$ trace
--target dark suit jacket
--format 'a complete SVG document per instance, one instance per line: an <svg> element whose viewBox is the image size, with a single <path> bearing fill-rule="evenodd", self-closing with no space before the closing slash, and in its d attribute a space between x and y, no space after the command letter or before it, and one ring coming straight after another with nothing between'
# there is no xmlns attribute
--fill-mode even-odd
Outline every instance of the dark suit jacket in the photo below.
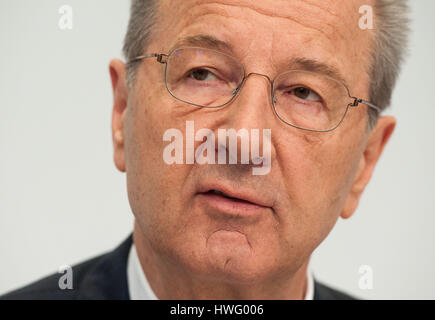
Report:
<svg viewBox="0 0 435 320"><path fill-rule="evenodd" d="M72 267L73 273L73 289L67 289L61 290L58 283L59 279L62 275L59 273L51 275L24 287L1 296L0 299L15 300L76 300L89 299L129 300L129 295L127 281L127 260L130 248L132 244L132 236L130 235L121 245L114 250L110 252L86 261ZM314 300L350 300L354 298L346 294L326 286L316 281L315 280L314 291Z"/></svg>

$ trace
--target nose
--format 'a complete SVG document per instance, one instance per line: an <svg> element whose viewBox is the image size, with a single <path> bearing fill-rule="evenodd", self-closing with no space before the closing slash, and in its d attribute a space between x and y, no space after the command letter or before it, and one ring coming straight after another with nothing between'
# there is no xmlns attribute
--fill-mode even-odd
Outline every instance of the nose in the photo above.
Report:
<svg viewBox="0 0 435 320"><path fill-rule="evenodd" d="M225 123L228 129L234 129L237 131L243 129L247 130L251 138L250 153L250 159L253 160L257 155L253 154L253 144L258 144L256 149L261 152L269 148L264 144L268 142L270 149L270 161L274 158L275 151L272 143L273 139L273 128L276 123L271 98L272 82L269 76L262 74L253 72L246 75L240 86L236 90L236 96L232 102L226 106L227 110ZM241 144L238 142L238 155L241 155ZM270 129L271 136L265 133ZM259 154L260 158L266 155ZM254 137L258 137L254 143Z"/></svg>
<svg viewBox="0 0 435 320"><path fill-rule="evenodd" d="M273 117L269 116L273 114L273 108L271 99L273 82L268 75L252 72L247 74L244 79L236 90L236 96L232 103L230 108L232 109L231 115L232 121L237 127L249 129L260 129L266 127L271 128ZM250 81L248 81L251 76L258 76ZM261 81L259 80L268 80L266 81Z"/></svg>
<svg viewBox="0 0 435 320"><path fill-rule="evenodd" d="M272 81L268 75L258 73L254 72L249 73L245 78L245 81L252 75L262 76L266 78L269 82L271 85L272 87Z"/></svg>
<svg viewBox="0 0 435 320"><path fill-rule="evenodd" d="M273 86L273 82L268 75L258 73L254 72L250 72L252 73L247 74L243 80L238 87L234 90L234 94L238 94L241 90L245 83L251 75L255 75L259 76L264 77L267 79L270 84L270 91L272 94Z"/></svg>

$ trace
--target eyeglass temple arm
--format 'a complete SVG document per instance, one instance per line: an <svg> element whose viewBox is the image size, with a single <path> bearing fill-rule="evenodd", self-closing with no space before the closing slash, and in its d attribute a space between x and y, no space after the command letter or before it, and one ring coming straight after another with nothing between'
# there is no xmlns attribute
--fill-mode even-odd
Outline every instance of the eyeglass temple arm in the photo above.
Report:
<svg viewBox="0 0 435 320"><path fill-rule="evenodd" d="M349 105L354 107L358 106L361 103L366 105L375 110L379 113L382 111L379 107L365 100L352 97L354 100L354 102Z"/></svg>
<svg viewBox="0 0 435 320"><path fill-rule="evenodd" d="M167 54L163 54L151 53L153 54L148 54L139 56L129 61L129 63L130 63L141 60L147 58L151 58L156 57L158 62L162 63L166 63Z"/></svg>

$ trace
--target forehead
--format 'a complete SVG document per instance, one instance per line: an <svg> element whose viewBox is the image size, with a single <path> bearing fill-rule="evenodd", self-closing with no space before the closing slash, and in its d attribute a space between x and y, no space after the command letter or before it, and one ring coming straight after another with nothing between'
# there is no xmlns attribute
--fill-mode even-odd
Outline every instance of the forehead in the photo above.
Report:
<svg viewBox="0 0 435 320"><path fill-rule="evenodd" d="M364 77L368 69L372 31L359 29L358 22L361 17L359 7L371 1L349 0L344 1L328 0L321 1L291 0L186 0L178 2L176 7L172 0L164 0L160 2L157 25L154 44L158 46L157 50L168 51L186 38L199 35L209 35L226 43L232 48L232 54L257 72L269 73L286 67L289 60L300 59L308 59L322 63L340 71L345 76L350 72L359 74L359 80Z"/></svg>

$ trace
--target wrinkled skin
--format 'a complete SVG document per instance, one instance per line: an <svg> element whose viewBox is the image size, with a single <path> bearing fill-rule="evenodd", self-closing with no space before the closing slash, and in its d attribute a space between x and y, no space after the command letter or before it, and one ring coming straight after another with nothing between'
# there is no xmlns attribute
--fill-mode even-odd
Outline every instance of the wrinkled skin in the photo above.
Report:
<svg viewBox="0 0 435 320"><path fill-rule="evenodd" d="M174 99L166 90L163 75L164 66L153 59L145 59L139 66L135 84L131 89L125 85L125 63L115 59L110 64L114 101L112 125L115 163L119 170L126 173L129 202L135 217L134 239L143 269L156 295L162 299L183 298L302 299L306 288L306 270L311 253L327 236L339 217L348 218L354 213L361 195L371 176L376 163L395 126L395 118L382 116L373 130L367 130L367 107L362 105L349 111L344 121L336 130L326 133L315 133L301 130L285 125L274 114L270 97L270 84L261 76L250 76L238 97L224 108L215 110L194 107ZM299 0L179 1L176 6L166 0L160 2L157 27L145 53L166 53L183 37L201 34L210 35L233 46L232 55L245 65L246 72L258 72L272 77L291 68L287 63L293 58L313 59L334 67L340 72L353 95L368 100L368 53L372 45L372 32L358 29L358 8L368 1L305 1ZM166 144L161 138L167 129L176 128L184 132L186 120L194 120L196 129L207 128L216 131L220 128L272 129L271 171L267 176L253 176L249 165L167 165L161 157ZM254 215L246 216L216 211L198 194L200 186L217 182L233 190L243 190L269 205Z"/></svg>

